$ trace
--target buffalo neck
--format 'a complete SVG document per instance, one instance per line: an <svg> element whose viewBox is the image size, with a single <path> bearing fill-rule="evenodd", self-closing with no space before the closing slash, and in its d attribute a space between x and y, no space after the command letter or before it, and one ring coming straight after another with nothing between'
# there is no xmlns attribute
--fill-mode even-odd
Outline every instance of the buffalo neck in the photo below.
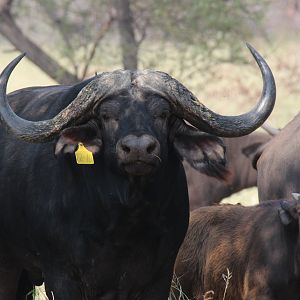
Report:
<svg viewBox="0 0 300 300"><path fill-rule="evenodd" d="M69 170L65 174L63 181L64 189L68 192L72 189L75 198L79 201L96 207L102 211L111 211L111 207L127 210L141 209L151 207L159 211L167 207L171 200L174 187L178 184L178 172L182 165L178 158L172 153L172 164L167 161L158 169L156 173L146 177L132 177L117 171L107 165L104 159L98 159L95 165L91 166L87 166L69 165Z"/></svg>

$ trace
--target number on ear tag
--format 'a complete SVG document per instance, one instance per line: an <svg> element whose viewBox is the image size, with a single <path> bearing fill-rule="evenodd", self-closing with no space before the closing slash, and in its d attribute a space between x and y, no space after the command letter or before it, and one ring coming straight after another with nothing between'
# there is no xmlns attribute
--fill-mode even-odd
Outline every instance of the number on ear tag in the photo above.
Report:
<svg viewBox="0 0 300 300"><path fill-rule="evenodd" d="M82 143L79 143L78 146L78 148L75 153L76 160L77 164L94 164L93 153L86 148L85 147Z"/></svg>

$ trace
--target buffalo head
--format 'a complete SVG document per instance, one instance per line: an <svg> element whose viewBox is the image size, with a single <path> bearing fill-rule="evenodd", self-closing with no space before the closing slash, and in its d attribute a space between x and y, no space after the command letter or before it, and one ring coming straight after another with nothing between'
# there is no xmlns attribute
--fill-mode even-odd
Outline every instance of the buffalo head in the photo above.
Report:
<svg viewBox="0 0 300 300"><path fill-rule="evenodd" d="M98 75L84 87L73 101L53 118L45 121L32 122L18 117L9 106L6 96L6 90L7 82L12 71L24 55L18 57L8 65L1 75L0 82L0 106L1 120L17 138L33 143L43 143L58 137L55 150L56 155L74 153L79 142L83 143L95 156L100 156L114 168L128 175L141 176L152 174L162 167L168 159L170 151L174 150L181 158L185 158L194 168L212 175L220 177L224 176L224 148L222 142L217 136L230 137L246 135L260 126L270 114L274 105L276 92L274 79L271 71L264 60L255 49L248 45L251 52L260 68L264 82L261 98L255 107L249 112L239 116L222 116L210 110L197 100L195 96L180 83L166 73L151 70L139 71L118 71L102 73ZM186 121L193 126L188 125Z"/></svg>

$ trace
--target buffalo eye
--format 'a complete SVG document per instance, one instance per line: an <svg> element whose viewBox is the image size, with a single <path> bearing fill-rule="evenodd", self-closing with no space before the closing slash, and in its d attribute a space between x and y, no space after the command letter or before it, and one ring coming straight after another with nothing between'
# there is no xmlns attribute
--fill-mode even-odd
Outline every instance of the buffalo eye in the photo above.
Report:
<svg viewBox="0 0 300 300"><path fill-rule="evenodd" d="M164 111L160 113L155 116L156 119L166 120L169 116L169 112L168 111Z"/></svg>
<svg viewBox="0 0 300 300"><path fill-rule="evenodd" d="M108 122L113 120L114 121L118 121L118 118L115 116L111 115L107 113L103 113L101 114L101 118L104 122Z"/></svg>

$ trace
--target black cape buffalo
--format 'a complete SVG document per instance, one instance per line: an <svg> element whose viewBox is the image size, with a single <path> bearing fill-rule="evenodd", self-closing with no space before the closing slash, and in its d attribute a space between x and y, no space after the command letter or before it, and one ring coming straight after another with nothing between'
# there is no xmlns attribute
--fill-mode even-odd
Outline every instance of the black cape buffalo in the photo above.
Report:
<svg viewBox="0 0 300 300"><path fill-rule="evenodd" d="M261 56L249 46L251 52L260 68L264 83L262 95L257 105L249 112L239 116L228 117L214 113L198 101L196 97L181 84L166 73L151 70L139 71L118 71L102 73L87 81L71 86L34 87L20 90L6 96L6 85L12 71L23 56L18 57L7 66L0 77L0 112L2 125L7 129L0 132L0 179L0 300L14 300L19 275L26 272L33 283L45 282L46 292L49 299L62 300L96 299L107 300L167 300L176 256L187 229L189 212L186 178L181 160L185 159L194 167L214 176L224 177L224 148L221 140L216 136L238 136L248 134L262 124L271 112L275 101L275 83L271 71ZM84 146L90 161L93 155L94 164L77 164L73 153ZM187 125L184 120L195 127Z"/></svg>
<svg viewBox="0 0 300 300"><path fill-rule="evenodd" d="M199 207L212 205L220 202L222 199L246 188L252 187L257 185L257 170L252 167L252 155L255 155L258 149L264 146L272 137L268 134L260 132L256 132L245 136L236 138L225 138L223 139L226 150L226 167L229 172L229 176L227 176L226 180L220 180L217 178L211 177L199 172L193 168L184 160L184 166L187 179L190 203L190 210L193 210Z"/></svg>
<svg viewBox="0 0 300 300"><path fill-rule="evenodd" d="M238 205L224 205L199 208L191 213L190 225L185 239L181 247L176 261L175 270L176 277L184 293L191 299L201 300L206 293L207 299L246 300L300 300L300 295L299 226L300 200L276 200L265 202L253 207L245 207ZM226 290L225 276L229 276L227 280L228 286Z"/></svg>
<svg viewBox="0 0 300 300"><path fill-rule="evenodd" d="M283 199L281 198L291 199L291 192L300 191L300 160L299 156L300 148L300 113L295 118L276 134L272 140L265 147L260 156L257 154L256 164L258 175L258 186L259 200L264 201L270 199Z"/></svg>

